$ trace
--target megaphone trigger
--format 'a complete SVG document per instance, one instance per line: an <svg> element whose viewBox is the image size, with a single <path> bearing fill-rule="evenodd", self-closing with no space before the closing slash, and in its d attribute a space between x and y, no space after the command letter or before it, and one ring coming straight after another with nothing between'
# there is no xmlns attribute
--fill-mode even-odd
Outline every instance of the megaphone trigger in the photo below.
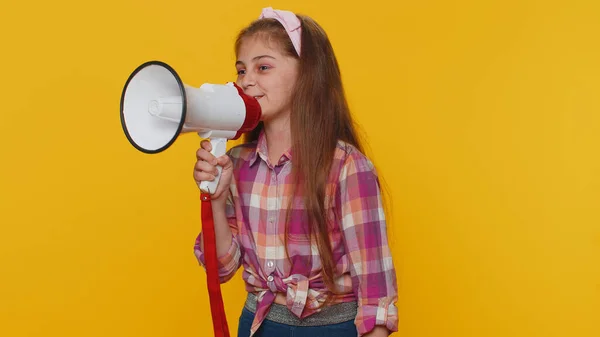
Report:
<svg viewBox="0 0 600 337"><path fill-rule="evenodd" d="M222 156L226 154L227 149L226 148L227 142L227 138L211 138L210 141L212 149L211 150L211 154L217 158ZM219 183L222 171L222 167L218 165L217 166L218 173L214 180L210 181L205 181L201 182L199 186L200 190L211 195L215 193Z"/></svg>

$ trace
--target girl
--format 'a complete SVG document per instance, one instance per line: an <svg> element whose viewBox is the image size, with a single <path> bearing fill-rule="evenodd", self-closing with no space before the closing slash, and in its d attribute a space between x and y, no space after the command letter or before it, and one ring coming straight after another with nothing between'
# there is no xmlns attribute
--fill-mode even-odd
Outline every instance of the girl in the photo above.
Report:
<svg viewBox="0 0 600 337"><path fill-rule="evenodd" d="M214 179L219 164L222 168L221 179L212 200L220 282L228 282L241 265L248 296L239 321L238 336L329 336L385 336L397 330L397 289L395 271L386 235L386 227L378 177L370 160L363 154L346 101L336 57L326 33L311 17L265 7L259 18L240 32L235 45L237 82L246 94L257 98L262 110L262 118L258 127L244 136L244 143L229 150L227 155L217 158L210 154L210 143L202 140L194 170L195 183ZM199 262L204 266L203 241L201 232L196 239L194 250Z"/></svg>

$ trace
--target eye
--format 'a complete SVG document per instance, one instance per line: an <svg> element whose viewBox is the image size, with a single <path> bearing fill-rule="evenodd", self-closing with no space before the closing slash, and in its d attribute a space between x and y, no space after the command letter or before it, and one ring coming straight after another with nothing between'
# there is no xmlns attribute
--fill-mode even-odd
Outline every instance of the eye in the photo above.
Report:
<svg viewBox="0 0 600 337"><path fill-rule="evenodd" d="M243 69L239 69L241 70L237 70L237 75L243 75L245 74L245 70Z"/></svg>
<svg viewBox="0 0 600 337"><path fill-rule="evenodd" d="M259 70L261 71L265 71L271 68L269 67L271 66L263 65L261 66L259 66Z"/></svg>

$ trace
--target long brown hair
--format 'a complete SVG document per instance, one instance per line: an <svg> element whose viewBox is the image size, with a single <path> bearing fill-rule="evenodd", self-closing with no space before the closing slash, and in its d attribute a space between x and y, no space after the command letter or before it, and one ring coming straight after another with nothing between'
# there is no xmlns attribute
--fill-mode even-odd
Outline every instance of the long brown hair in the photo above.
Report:
<svg viewBox="0 0 600 337"><path fill-rule="evenodd" d="M294 197L298 187L303 191L305 207L308 214L310 225L308 229L311 236L315 234L316 241L323 269L323 279L330 292L335 292L334 279L335 266L329 236L330 228L326 207L326 197L333 198L333 195L326 196L326 188L337 142L341 140L356 147L360 151L364 151L345 96L339 66L331 44L326 33L319 24L309 17L297 14L302 26L301 49L301 56L298 56L291 41L282 25L274 19L263 19L254 21L239 33L235 45L236 56L244 39L258 37L264 38L277 44L284 53L299 60L298 78L291 100L291 109L290 120L293 160L292 171L297 181L292 193ZM251 142L257 139L263 127L262 123L254 130L244 135L244 141Z"/></svg>

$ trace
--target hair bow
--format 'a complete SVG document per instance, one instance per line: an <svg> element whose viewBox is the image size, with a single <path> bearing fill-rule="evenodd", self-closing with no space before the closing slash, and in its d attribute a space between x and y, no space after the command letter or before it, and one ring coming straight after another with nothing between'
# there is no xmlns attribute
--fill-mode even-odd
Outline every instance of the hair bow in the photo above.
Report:
<svg viewBox="0 0 600 337"><path fill-rule="evenodd" d="M275 10L271 7L267 7L263 9L259 19L266 18L274 18L282 24L291 40L298 55L300 56L301 44L301 34L302 30L300 21L294 13L290 11L280 10Z"/></svg>

